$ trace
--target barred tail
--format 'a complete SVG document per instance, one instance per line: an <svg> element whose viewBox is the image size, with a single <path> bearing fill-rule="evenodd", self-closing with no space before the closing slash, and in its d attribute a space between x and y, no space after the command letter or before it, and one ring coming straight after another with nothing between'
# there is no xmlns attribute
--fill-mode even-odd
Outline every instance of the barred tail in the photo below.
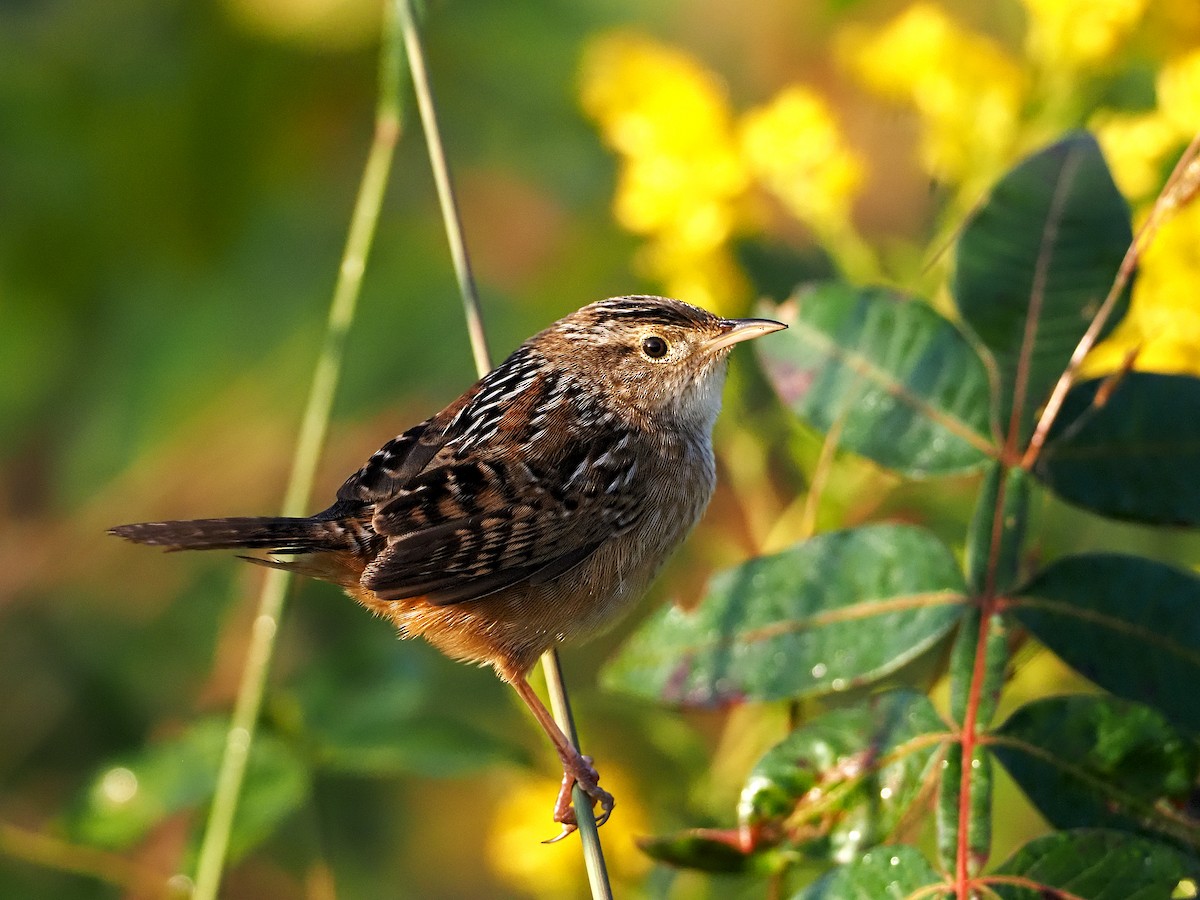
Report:
<svg viewBox="0 0 1200 900"><path fill-rule="evenodd" d="M161 546L171 551L198 549L265 549L277 553L300 553L343 549L347 546L344 534L334 523L308 518L234 517L180 521L138 523L117 526L109 529L108 533L142 544Z"/></svg>

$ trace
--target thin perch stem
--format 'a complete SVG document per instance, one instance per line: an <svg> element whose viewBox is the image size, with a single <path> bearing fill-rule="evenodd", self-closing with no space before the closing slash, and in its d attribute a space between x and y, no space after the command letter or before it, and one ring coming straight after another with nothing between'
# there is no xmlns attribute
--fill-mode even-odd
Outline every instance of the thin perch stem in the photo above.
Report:
<svg viewBox="0 0 1200 900"><path fill-rule="evenodd" d="M361 180L330 309L323 345L313 376L282 509L283 516L304 516L325 438L347 337L354 316L369 248L372 243L395 148L401 131L399 80L402 69L402 44L395 16L386 15L374 136ZM286 593L291 580L290 573L275 569L268 571L260 593L256 617L218 775L214 797L200 849L195 878L194 900L213 900L217 894L225 862L238 799L263 698Z"/></svg>
<svg viewBox="0 0 1200 900"><path fill-rule="evenodd" d="M479 307L479 302L439 128L419 32L415 23L410 0L396 0L411 74L454 266L462 298L475 365L481 377L491 369L491 361ZM601 900L612 896L598 832L594 821L587 814L592 808L591 801L577 784L573 796L592 896ZM555 721L574 746L579 749L568 697L556 651L550 648L541 660Z"/></svg>
<svg viewBox="0 0 1200 900"><path fill-rule="evenodd" d="M451 253L453 265L462 299L470 343L478 376L482 377L492 368L492 364L475 284L455 195L443 146L419 32L415 24L410 0L396 0L418 107L428 148L428 152Z"/></svg>
<svg viewBox="0 0 1200 900"><path fill-rule="evenodd" d="M590 884L594 900L612 900L612 894L602 847L595 819L589 814L592 809L592 801L577 783L572 792L577 822ZM541 662L554 717L559 726L574 746L579 750L579 741L558 654L552 649L542 656Z"/></svg>

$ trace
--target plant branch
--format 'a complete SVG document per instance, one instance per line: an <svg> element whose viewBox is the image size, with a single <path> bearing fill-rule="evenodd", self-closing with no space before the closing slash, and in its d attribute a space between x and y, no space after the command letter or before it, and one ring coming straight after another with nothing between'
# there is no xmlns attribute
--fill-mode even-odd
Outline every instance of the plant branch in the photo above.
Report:
<svg viewBox="0 0 1200 900"><path fill-rule="evenodd" d="M1066 394L1073 385L1085 357L1095 344L1131 278L1142 254L1167 217L1190 202L1200 188L1200 132L1184 151L1158 197L1147 220L1138 230L1120 265L1112 286L1087 330L1075 349L1067 366L1054 388L1020 462L1021 467L1028 469L1035 463L1062 405Z"/></svg>
<svg viewBox="0 0 1200 900"><path fill-rule="evenodd" d="M1004 542L1006 495L1010 488L1008 467L1003 466L999 473L993 512L985 573L981 594L976 598L980 616L972 670L959 738L960 744L959 802L955 862L955 887L958 900L969 900L971 893L971 875L970 844L972 797L975 786L973 761L980 742L978 715L988 668L990 645L988 638L991 620L999 605L997 578Z"/></svg>
<svg viewBox="0 0 1200 900"><path fill-rule="evenodd" d="M411 74L454 266L463 303L472 350L477 370L481 377L491 369L491 362L461 221L437 121L435 106L418 29L415 23L410 0L396 0ZM592 809L591 800L577 784L572 794L593 898L611 898L612 895L596 824L587 813ZM556 651L552 648L543 655L541 661L555 720L563 732L578 750L579 745L560 664Z"/></svg>
<svg viewBox="0 0 1200 900"><path fill-rule="evenodd" d="M402 55L400 33L393 15L386 15L380 65L374 136L362 176L331 304L324 339L310 388L282 510L284 516L304 515L327 431L333 399L343 359L345 343L355 313L367 256L373 239L394 152L401 130L399 83ZM194 900L212 900L217 896L239 795L262 702L280 620L292 574L272 568L264 578L246 661L218 774L216 788L198 858Z"/></svg>
<svg viewBox="0 0 1200 900"><path fill-rule="evenodd" d="M1046 301L1046 293L1052 259L1065 204L1079 165L1079 152L1072 150L1064 162L1052 196L1043 229L1031 285L1029 305L1022 337L1014 380L1009 423L1001 456L1006 462L1015 458L1021 430L1021 423L1027 398L1029 377L1033 354Z"/></svg>
<svg viewBox="0 0 1200 900"><path fill-rule="evenodd" d="M12 858L58 870L92 877L128 892L144 896L164 895L169 891L168 875L140 866L119 855L92 847L67 842L47 834L26 829L0 820L0 852Z"/></svg>

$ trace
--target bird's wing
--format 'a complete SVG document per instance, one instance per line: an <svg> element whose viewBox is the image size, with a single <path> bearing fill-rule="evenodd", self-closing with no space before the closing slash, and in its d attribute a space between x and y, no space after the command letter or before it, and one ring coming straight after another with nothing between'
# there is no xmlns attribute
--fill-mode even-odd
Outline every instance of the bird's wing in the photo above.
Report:
<svg viewBox="0 0 1200 900"><path fill-rule="evenodd" d="M389 441L371 456L367 462L344 482L337 492L337 500L341 503L368 505L382 501L394 495L397 489L426 466L444 443L444 437L440 429L430 428L435 420L428 420L411 428Z"/></svg>
<svg viewBox="0 0 1200 900"><path fill-rule="evenodd" d="M321 517L344 515L350 509L359 510L371 505L381 505L405 491L424 470L446 463L448 458L461 459L468 450L478 448L484 451L496 443L504 411L526 393L534 381L548 377L542 359L523 345L500 365L486 375L459 398L436 415L395 437L372 455L365 465L347 479L337 493L337 503ZM452 455L447 444L455 444Z"/></svg>
<svg viewBox="0 0 1200 900"><path fill-rule="evenodd" d="M387 537L387 546L363 574L362 584L386 600L421 596L435 604L448 604L481 598L522 582L542 583L563 574L585 560L606 540L632 527L642 514L641 492L628 490L636 475L636 461L627 437L606 445L575 449L555 466L552 474L535 471L525 462L482 457L429 468L377 508L372 524L376 532Z"/></svg>

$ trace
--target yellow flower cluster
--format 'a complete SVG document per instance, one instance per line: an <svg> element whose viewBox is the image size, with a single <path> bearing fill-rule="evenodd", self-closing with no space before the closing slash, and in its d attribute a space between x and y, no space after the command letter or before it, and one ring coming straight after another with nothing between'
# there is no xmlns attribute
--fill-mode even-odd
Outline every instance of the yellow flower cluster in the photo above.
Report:
<svg viewBox="0 0 1200 900"><path fill-rule="evenodd" d="M1087 368L1090 372L1112 371L1130 351L1137 351L1137 369L1200 374L1200 303L1196 299L1196 285L1200 284L1200 207L1194 201L1162 225L1142 257L1130 312L1115 333L1089 357ZM1119 187L1137 206L1137 218L1145 220L1166 173L1184 146L1200 128L1200 50L1195 50L1166 63L1156 77L1156 108L1136 114L1099 114L1092 122Z"/></svg>
<svg viewBox="0 0 1200 900"><path fill-rule="evenodd" d="M824 97L806 85L789 85L760 107L737 115L719 78L687 54L639 34L609 33L591 41L582 68L582 104L620 160L614 212L622 227L646 239L638 258L642 272L675 295L727 313L744 303L748 289L730 248L734 238L766 228L764 197L806 226L849 275L876 277L878 264L853 227L851 210L864 185L864 160L850 148ZM1155 108L1137 113L1098 109L1088 123L1099 139L1118 185L1143 220L1173 161L1200 124L1200 0L1021 0L1027 15L1025 58L955 21L931 0L915 0L882 26L844 26L834 43L841 61L868 91L912 110L919 126L919 158L926 173L951 190L950 214L961 215L1018 156L1075 124L1080 87L1100 68L1118 69L1123 49L1153 32L1168 59L1157 71ZM1131 313L1119 330L1089 361L1090 370L1112 369L1135 347L1138 367L1200 372L1200 305L1191 299L1200 276L1200 213L1189 208L1168 222L1142 259Z"/></svg>
<svg viewBox="0 0 1200 900"><path fill-rule="evenodd" d="M605 141L619 154L621 162L614 209L618 222L629 231L650 239L639 259L647 275L662 281L668 293L718 308L745 291L726 246L740 218L749 175L736 149L732 118L723 87L714 76L687 55L643 36L618 32L593 41L583 62L581 98L584 111L600 124Z"/></svg>
<svg viewBox="0 0 1200 900"><path fill-rule="evenodd" d="M1166 63L1156 77L1156 107L1149 111L1133 113L1099 112L1090 123L1102 146L1118 186L1135 203L1152 199L1161 186L1165 174L1174 158L1200 127L1200 48Z"/></svg>
<svg viewBox="0 0 1200 900"><path fill-rule="evenodd" d="M1093 370L1113 370L1129 350L1137 350L1136 368L1149 371L1200 374L1200 302L1197 298L1197 287L1200 283L1200 204L1193 203L1163 225L1144 254L1129 314L1109 341L1097 349L1088 366Z"/></svg>
<svg viewBox="0 0 1200 900"><path fill-rule="evenodd" d="M1028 14L1027 61L1017 61L989 40L958 25L935 5L919 0L875 31L848 30L841 49L850 67L873 93L914 108L921 125L921 158L926 171L943 182L958 186L959 198L971 203L1026 144L1044 139L1024 118L1035 87L1030 73L1039 68L1046 79L1035 102L1051 108L1062 99L1047 95L1054 90L1073 90L1073 73L1113 60L1148 12L1147 0L1022 0ZM1088 358L1088 372L1112 371L1135 349L1138 369L1200 373L1200 304L1193 298L1200 281L1200 213L1193 206L1165 224L1142 259L1130 313L1114 334ZM1163 64L1156 78L1157 107L1149 112L1123 113L1101 110L1091 120L1119 187L1139 208L1143 219L1175 157L1200 126L1200 49L1192 49ZM1067 128L1044 121L1039 127Z"/></svg>
<svg viewBox="0 0 1200 900"><path fill-rule="evenodd" d="M669 293L720 311L730 311L745 302L747 287L729 248L730 240L755 222L755 189L775 195L785 208L819 233L844 232L849 226L850 208L860 183L861 163L845 145L829 110L819 96L803 87L789 87L771 102L736 119L722 83L691 57L645 36L621 32L604 35L591 42L582 65L581 100L585 112L599 124L603 137L621 159L614 214L625 229L648 239L638 259L646 275L662 282Z"/></svg>
<svg viewBox="0 0 1200 900"><path fill-rule="evenodd" d="M852 202L863 180L863 165L859 158L847 151L840 131L823 99L812 90L799 85L786 88L765 106L748 112L741 121L740 142L743 156L758 181L778 198L797 219L810 225L820 234L835 231L850 220Z"/></svg>
<svg viewBox="0 0 1200 900"><path fill-rule="evenodd" d="M1153 197L1162 185L1164 169L1170 156L1178 151L1181 145L1178 131L1158 110L1140 113L1116 113L1105 111L1097 114L1090 123L1101 145L1115 181L1124 195L1132 201L1138 201Z"/></svg>
<svg viewBox="0 0 1200 900"><path fill-rule="evenodd" d="M549 820L547 800L555 796L556 782L527 775L511 775L503 785L504 801L491 823L485 849L491 869L522 896L542 898L571 897L586 878L577 836L548 847L542 842L554 836L558 827ZM650 832L646 811L639 801L641 793L636 784L618 768L606 762L603 774L605 784L618 799L621 815L614 815L601 832L608 872L617 894L623 896L642 880L652 864L636 845L636 838Z"/></svg>
<svg viewBox="0 0 1200 900"><path fill-rule="evenodd" d="M917 1L879 30L848 29L842 37L840 50L845 61L869 89L880 96L913 107L921 121L920 156L926 171L943 183L980 185L981 180L990 180L1012 157L1028 86L1022 67L991 40L961 27L935 5Z"/></svg>
<svg viewBox="0 0 1200 900"><path fill-rule="evenodd" d="M1060 68L1072 69L1095 65L1111 58L1122 46L1125 40L1142 19L1149 0L1022 0L1029 17L1027 44L1030 57L1039 61L1047 68Z"/></svg>
<svg viewBox="0 0 1200 900"><path fill-rule="evenodd" d="M1157 107L1163 117L1175 127L1181 136L1191 137L1200 126L1200 47L1181 55L1163 67L1156 81Z"/></svg>

